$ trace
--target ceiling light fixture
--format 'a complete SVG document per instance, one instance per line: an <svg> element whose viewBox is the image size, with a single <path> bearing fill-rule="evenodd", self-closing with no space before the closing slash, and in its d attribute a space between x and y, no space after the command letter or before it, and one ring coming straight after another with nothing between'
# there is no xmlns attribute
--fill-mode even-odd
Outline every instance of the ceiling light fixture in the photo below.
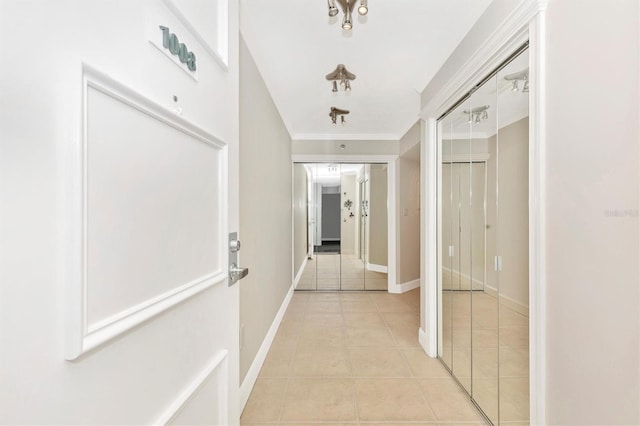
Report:
<svg viewBox="0 0 640 426"><path fill-rule="evenodd" d="M335 16L339 13L335 2L339 3L343 11L344 15L342 23L342 28L347 31L352 29L353 24L352 17L352 12L355 7L357 0L328 0L328 14L331 18ZM360 5L358 8L358 13L363 16L367 15L368 11L368 0L360 0Z"/></svg>
<svg viewBox="0 0 640 426"><path fill-rule="evenodd" d="M477 107L470 110L464 110L463 113L468 116L467 123L471 123L480 124L482 120L488 119L488 115L487 110L491 107L488 105L482 105L484 106Z"/></svg>
<svg viewBox="0 0 640 426"><path fill-rule="evenodd" d="M515 92L519 91L519 82L521 81L523 82L522 93L529 93L529 69L527 68L521 71L507 75L503 78L508 81L512 81L512 86L511 91Z"/></svg>
<svg viewBox="0 0 640 426"><path fill-rule="evenodd" d="M330 17L332 17L336 16L339 12L336 6L335 0L328 0L328 6L329 10L328 13Z"/></svg>
<svg viewBox="0 0 640 426"><path fill-rule="evenodd" d="M348 93L351 89L350 81L354 80L357 76L346 69L345 65L339 64L334 71L326 75L326 79L333 82L332 88L332 92L337 92L337 82L339 81L341 87Z"/></svg>
<svg viewBox="0 0 640 426"><path fill-rule="evenodd" d="M341 109L335 107L331 107L329 116L331 117L332 124L336 125L337 121L337 117L341 115L341 124L343 124L346 122L344 116L345 115L350 113L350 111Z"/></svg>

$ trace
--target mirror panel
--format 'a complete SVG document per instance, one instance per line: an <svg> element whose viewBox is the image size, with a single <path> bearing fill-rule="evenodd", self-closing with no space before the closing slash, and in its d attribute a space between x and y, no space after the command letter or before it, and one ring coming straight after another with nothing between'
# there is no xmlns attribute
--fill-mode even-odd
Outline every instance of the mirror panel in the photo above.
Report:
<svg viewBox="0 0 640 426"><path fill-rule="evenodd" d="M388 255L387 164L295 163L293 167L294 263L296 290L355 291L388 289Z"/></svg>
<svg viewBox="0 0 640 426"><path fill-rule="evenodd" d="M441 215L440 225L441 255L441 279L439 285L439 337L438 354L440 358L451 371L453 368L452 326L453 314L453 280L452 271L454 243L452 222L454 208L452 195L453 169L451 162L443 161L441 171ZM438 132L444 157L451 152L453 125L452 116L450 115L439 122Z"/></svg>
<svg viewBox="0 0 640 426"><path fill-rule="evenodd" d="M500 308L499 325L500 361L499 377L500 383L500 421L504 423L529 420L529 345L528 296L529 292L528 237L528 166L529 162L528 99L528 50L516 58L498 73L498 108L502 111L500 127L494 149L497 160L496 180L499 193L496 197L496 206L499 224L496 240L497 251L502 261L502 269L498 272Z"/></svg>
<svg viewBox="0 0 640 426"><path fill-rule="evenodd" d="M442 161L440 180L440 216L439 225L441 276L439 290L439 341L438 355L492 424L527 424L529 417L529 338L528 304L529 284L528 151L528 53L526 49L475 90L470 96L437 123Z"/></svg>
<svg viewBox="0 0 640 426"><path fill-rule="evenodd" d="M361 196L360 191L360 187L358 179L362 179L364 174L364 165L360 164L341 164L341 252L341 290L365 290L365 265L363 260L359 255L360 232L359 201Z"/></svg>
<svg viewBox="0 0 640 426"><path fill-rule="evenodd" d="M366 180L366 197L365 202L366 208L365 217L367 230L366 235L367 250L365 274L365 290L387 290L388 286L387 272L388 268L388 226L387 197L387 164L367 164L365 168Z"/></svg>
<svg viewBox="0 0 640 426"><path fill-rule="evenodd" d="M470 203L470 191L469 187L470 165L468 158L468 154L470 147L470 125L464 111L469 108L469 99L457 107L450 115L449 127L450 131L447 143L447 151L443 151L443 162L448 165L444 167L449 173L449 234L447 254L450 260L448 270L442 271L449 276L449 289L444 291L449 293L450 301L450 314L446 312L447 308L443 306L443 314L451 317L451 368L454 375L467 391L471 393L471 295L469 283L469 269L471 264L469 211Z"/></svg>
<svg viewBox="0 0 640 426"><path fill-rule="evenodd" d="M486 282L487 256L491 257L493 253L487 253L487 232L496 221L495 217L488 216L487 205L487 189L488 163L491 157L487 158L489 150L489 142L497 133L497 117L499 113L496 109L496 87L497 77L494 76L479 88L472 97L473 107L478 111L472 125L472 150L470 154L473 163L471 171L472 213L471 233L472 237L472 256L471 279L473 288L472 297L472 349L473 379L472 396L493 424L499 424L498 399L498 315L499 307L495 296L497 287Z"/></svg>

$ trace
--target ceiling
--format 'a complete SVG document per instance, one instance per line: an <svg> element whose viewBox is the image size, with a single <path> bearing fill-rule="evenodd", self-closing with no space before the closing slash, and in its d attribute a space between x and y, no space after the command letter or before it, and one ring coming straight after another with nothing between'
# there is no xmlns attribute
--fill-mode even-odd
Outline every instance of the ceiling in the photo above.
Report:
<svg viewBox="0 0 640 426"><path fill-rule="evenodd" d="M241 5L241 32L293 140L313 139L340 140L399 140L418 118L421 92L491 2L491 0L369 0L369 14L363 18L354 11L352 31L345 31L341 29L342 11L334 18L328 17L327 0L242 0ZM341 63L356 76L350 92L331 93L331 83L324 78ZM346 124L332 125L329 115L331 106L352 111L346 117Z"/></svg>

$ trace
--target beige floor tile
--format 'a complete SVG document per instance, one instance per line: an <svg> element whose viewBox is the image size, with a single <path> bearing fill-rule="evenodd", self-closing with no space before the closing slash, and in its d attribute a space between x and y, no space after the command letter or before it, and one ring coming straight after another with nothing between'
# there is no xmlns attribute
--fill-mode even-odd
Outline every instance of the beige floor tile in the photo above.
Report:
<svg viewBox="0 0 640 426"><path fill-rule="evenodd" d="M394 348L374 347L366 347L362 348L349 348L348 351L351 363L352 373L353 377L385 377L390 378L407 377L411 377L411 372L400 351Z"/></svg>
<svg viewBox="0 0 640 426"><path fill-rule="evenodd" d="M259 374L259 377L288 377L291 373L292 365L295 352L295 347L279 346L275 341L274 344L267 355Z"/></svg>
<svg viewBox="0 0 640 426"><path fill-rule="evenodd" d="M356 379L354 383L359 419L365 421L431 421L436 419L420 390L420 386L416 380L406 379Z"/></svg>
<svg viewBox="0 0 640 426"><path fill-rule="evenodd" d="M285 322L283 321L278 328L275 338L292 339L296 339L302 334L303 324L302 322L293 321L289 322Z"/></svg>
<svg viewBox="0 0 640 426"><path fill-rule="evenodd" d="M335 292L314 292L309 294L309 302L318 302L322 301L326 302L333 301L339 301L340 299L340 294Z"/></svg>
<svg viewBox="0 0 640 426"><path fill-rule="evenodd" d="M343 312L344 323L346 327L381 328L379 327L386 328L385 322L380 314L375 312Z"/></svg>
<svg viewBox="0 0 640 426"><path fill-rule="evenodd" d="M306 314L305 311L297 311L295 312L286 312L283 318L282 322L285 323L291 322L298 323L302 323L304 320Z"/></svg>
<svg viewBox="0 0 640 426"><path fill-rule="evenodd" d="M380 300L376 300L376 303L380 312L415 312L416 310L415 308L397 299L388 299L386 300L382 299Z"/></svg>
<svg viewBox="0 0 640 426"><path fill-rule="evenodd" d="M305 328L309 327L323 327L330 328L341 327L345 324L341 313L307 313L304 318L303 323Z"/></svg>
<svg viewBox="0 0 640 426"><path fill-rule="evenodd" d="M310 300L307 305L307 313L341 313L341 304L339 300L333 301L322 301Z"/></svg>
<svg viewBox="0 0 640 426"><path fill-rule="evenodd" d="M384 318L386 323L390 326L397 326L412 327L419 328L420 312L386 312L382 314Z"/></svg>
<svg viewBox="0 0 640 426"><path fill-rule="evenodd" d="M483 419L466 395L462 392L458 385L450 378L445 379L421 379L420 383L427 401L439 421L483 421Z"/></svg>
<svg viewBox="0 0 640 426"><path fill-rule="evenodd" d="M356 420L356 415L352 379L291 379L288 386L283 407L281 421L286 422L296 421L301 422L352 421Z"/></svg>
<svg viewBox="0 0 640 426"><path fill-rule="evenodd" d="M370 294L371 293L363 292L341 292L340 295L340 300L345 301L372 301Z"/></svg>
<svg viewBox="0 0 640 426"><path fill-rule="evenodd" d="M373 423L369 422L360 422L360 425L373 426L437 426L437 423L431 421L427 422L426 421L424 422L409 422L405 423L395 422Z"/></svg>
<svg viewBox="0 0 640 426"><path fill-rule="evenodd" d="M377 312L377 306L374 302L370 300L356 301L346 301L342 300L342 311L346 313L347 312Z"/></svg>
<svg viewBox="0 0 640 426"><path fill-rule="evenodd" d="M287 386L287 379L276 379L258 378L255 384L241 417L241 423L247 423L276 422L279 420Z"/></svg>
<svg viewBox="0 0 640 426"><path fill-rule="evenodd" d="M343 328L339 327L329 327L309 326L303 328L303 333L300 337L298 343L298 348L326 349L336 347L345 347L345 332Z"/></svg>
<svg viewBox="0 0 640 426"><path fill-rule="evenodd" d="M398 347L421 347L418 339L418 327L391 326L389 328Z"/></svg>
<svg viewBox="0 0 640 426"><path fill-rule="evenodd" d="M400 349L409 366L414 377L429 378L445 378L450 376L449 373L438 359L429 357L424 351L425 350L421 349Z"/></svg>
<svg viewBox="0 0 640 426"><path fill-rule="evenodd" d="M346 351L344 347L327 348L323 347L303 347L296 351L292 367L292 375L300 377L308 376L321 377L346 377L350 375L349 361Z"/></svg>
<svg viewBox="0 0 640 426"><path fill-rule="evenodd" d="M367 347L377 347L382 346L389 347L393 347L395 343L391 334L386 328L369 328L361 327L351 328L345 328L346 336L346 345L350 347L364 346Z"/></svg>

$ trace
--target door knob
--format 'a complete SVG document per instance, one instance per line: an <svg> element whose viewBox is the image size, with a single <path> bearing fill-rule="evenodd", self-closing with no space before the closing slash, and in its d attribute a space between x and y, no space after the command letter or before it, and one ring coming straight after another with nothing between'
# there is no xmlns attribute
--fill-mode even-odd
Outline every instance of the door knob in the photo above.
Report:
<svg viewBox="0 0 640 426"><path fill-rule="evenodd" d="M234 283L238 281L248 275L250 269L246 268L241 268L239 267L234 263L230 265L229 272L230 280Z"/></svg>
<svg viewBox="0 0 640 426"><path fill-rule="evenodd" d="M237 237L237 232L229 233L229 286L233 285L241 279L247 276L249 272L249 268L242 268L237 266L238 260L238 252L241 248L241 244Z"/></svg>

